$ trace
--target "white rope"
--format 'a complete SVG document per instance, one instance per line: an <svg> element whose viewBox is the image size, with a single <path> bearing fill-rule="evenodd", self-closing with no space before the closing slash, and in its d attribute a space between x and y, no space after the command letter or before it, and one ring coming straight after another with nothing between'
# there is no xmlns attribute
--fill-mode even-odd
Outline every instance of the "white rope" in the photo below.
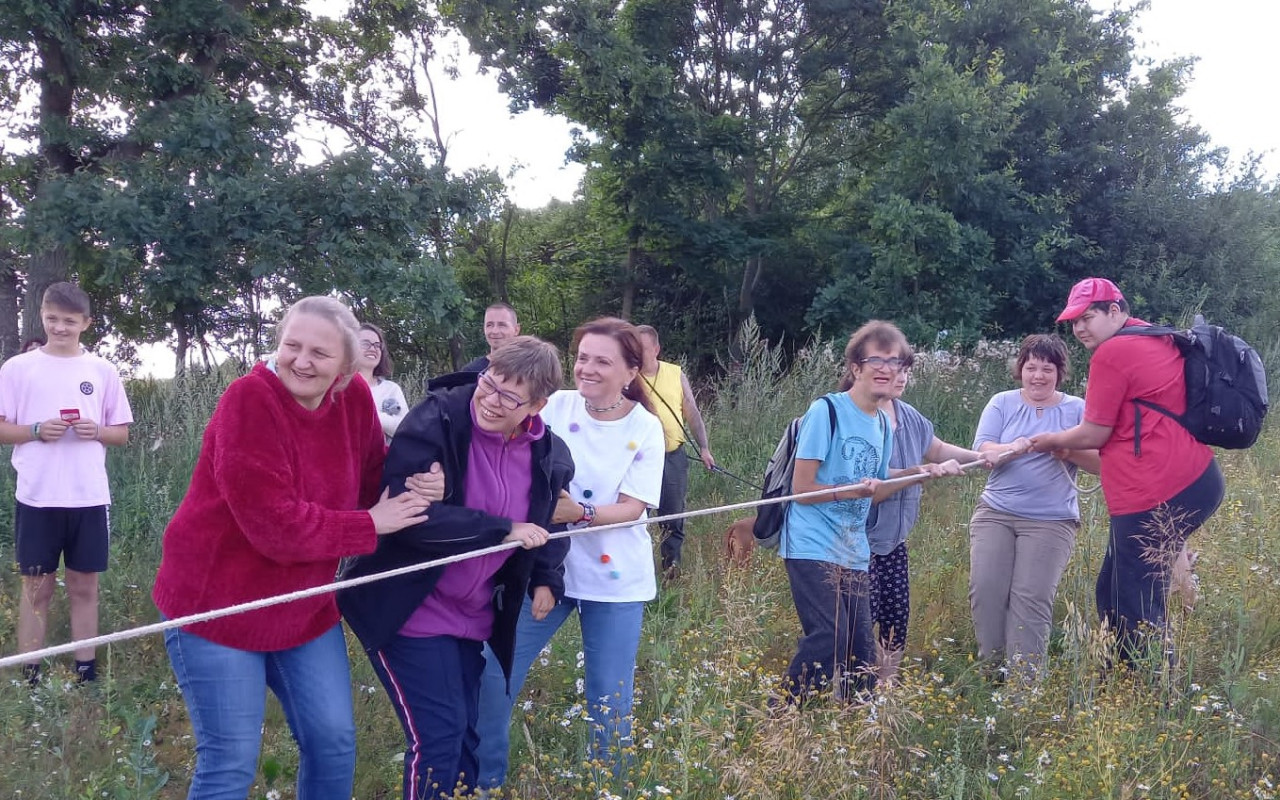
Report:
<svg viewBox="0 0 1280 800"><path fill-rule="evenodd" d="M1 658L0 669L27 663L71 652L120 642L177 628L313 597L394 577L454 563L490 554L523 547L520 542L512 541L468 552L359 577L342 580L305 589L146 625ZM746 509L794 500L828 496L834 491L842 491L863 485L856 483L774 498L762 499L662 516L552 533L547 539L559 539L585 533L596 533L643 524L651 524ZM881 485L905 484L930 478L927 472L880 481ZM983 459L960 465L963 471L984 464Z"/></svg>

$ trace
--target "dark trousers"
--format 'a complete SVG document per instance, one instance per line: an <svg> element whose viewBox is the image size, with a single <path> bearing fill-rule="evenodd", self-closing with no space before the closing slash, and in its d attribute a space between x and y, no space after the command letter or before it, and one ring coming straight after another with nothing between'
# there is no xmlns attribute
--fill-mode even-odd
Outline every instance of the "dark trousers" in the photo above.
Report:
<svg viewBox="0 0 1280 800"><path fill-rule="evenodd" d="M449 636L437 636L420 638L397 636L386 648L369 654L374 669L386 690L406 736L403 784L403 799L422 800L453 796L459 783L468 788L475 787L477 777L476 734L480 681L485 665L481 642Z"/></svg>
<svg viewBox="0 0 1280 800"><path fill-rule="evenodd" d="M1215 459L1196 481L1166 503L1149 511L1112 516L1110 522L1110 542L1096 583L1096 600L1100 620L1115 632L1121 658L1131 663L1145 652L1151 634L1164 646L1168 581L1173 561L1191 535L1216 511L1224 496L1226 482Z"/></svg>
<svg viewBox="0 0 1280 800"><path fill-rule="evenodd" d="M658 510L658 515L678 514L684 512L688 480L688 458L682 446L665 454L660 500ZM662 534L661 551L662 568L666 569L680 562L684 535L684 520L680 519L659 524Z"/></svg>
<svg viewBox="0 0 1280 800"><path fill-rule="evenodd" d="M866 571L848 569L829 562L794 559L785 559L792 594L803 633L787 673L787 687L794 700L827 685L836 686L843 697L851 699L858 693L874 688L874 676L869 670L875 662L869 602L869 579Z"/></svg>
<svg viewBox="0 0 1280 800"><path fill-rule="evenodd" d="M905 540L887 555L871 554L869 573L870 583L870 613L875 624L880 645L886 650L900 650L905 649L910 612L909 563L907 546Z"/></svg>

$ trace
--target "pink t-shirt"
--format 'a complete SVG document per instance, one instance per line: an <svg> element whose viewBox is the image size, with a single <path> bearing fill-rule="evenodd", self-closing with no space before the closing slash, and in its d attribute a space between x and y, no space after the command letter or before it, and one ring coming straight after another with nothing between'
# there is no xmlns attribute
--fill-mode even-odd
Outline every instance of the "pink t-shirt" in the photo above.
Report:
<svg viewBox="0 0 1280 800"><path fill-rule="evenodd" d="M74 357L58 357L36 350L13 357L0 366L0 416L9 422L25 426L61 417L62 411L74 409L82 420L93 420L104 426L133 423L131 409L116 368L108 361L85 351ZM53 442L30 441L13 446L12 463L17 473L16 499L25 505L39 507L83 508L110 504L105 447L100 441L79 439L70 428L61 439Z"/></svg>

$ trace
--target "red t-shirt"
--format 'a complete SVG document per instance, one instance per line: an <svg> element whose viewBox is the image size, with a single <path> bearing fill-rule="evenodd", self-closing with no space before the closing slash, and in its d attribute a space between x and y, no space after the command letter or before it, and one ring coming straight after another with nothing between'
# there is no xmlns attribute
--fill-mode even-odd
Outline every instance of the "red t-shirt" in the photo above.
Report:
<svg viewBox="0 0 1280 800"><path fill-rule="evenodd" d="M1204 472L1214 456L1211 449L1193 438L1178 422L1158 412L1141 407L1141 456L1135 454L1135 399L1143 399L1180 414L1185 411L1185 385L1182 357L1170 337L1117 335L1099 345L1092 356L1085 398L1084 420L1113 429L1110 437L1100 450L1102 487L1110 514L1128 514L1151 510L1184 490ZM1129 319L1128 325L1148 325L1138 319Z"/></svg>

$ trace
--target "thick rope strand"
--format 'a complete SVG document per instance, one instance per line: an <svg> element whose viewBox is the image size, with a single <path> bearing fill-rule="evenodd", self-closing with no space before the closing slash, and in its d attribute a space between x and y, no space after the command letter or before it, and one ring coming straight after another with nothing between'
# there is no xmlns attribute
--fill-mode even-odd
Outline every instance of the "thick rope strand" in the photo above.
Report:
<svg viewBox="0 0 1280 800"><path fill-rule="evenodd" d="M0 669L29 663L81 649L107 645L186 626L321 595L394 577L521 547L521 542L506 542L497 545L356 578L346 579L284 594L185 616L28 652L0 658ZM760 507L766 505L809 498L829 497L832 492L855 488L864 484L854 483L809 492L688 511L681 513L559 532L549 534L548 539L560 539L586 533L595 533L642 524L652 524ZM929 475L922 473L880 481L881 485L906 484L927 479ZM983 459L960 465L963 471L985 464Z"/></svg>

